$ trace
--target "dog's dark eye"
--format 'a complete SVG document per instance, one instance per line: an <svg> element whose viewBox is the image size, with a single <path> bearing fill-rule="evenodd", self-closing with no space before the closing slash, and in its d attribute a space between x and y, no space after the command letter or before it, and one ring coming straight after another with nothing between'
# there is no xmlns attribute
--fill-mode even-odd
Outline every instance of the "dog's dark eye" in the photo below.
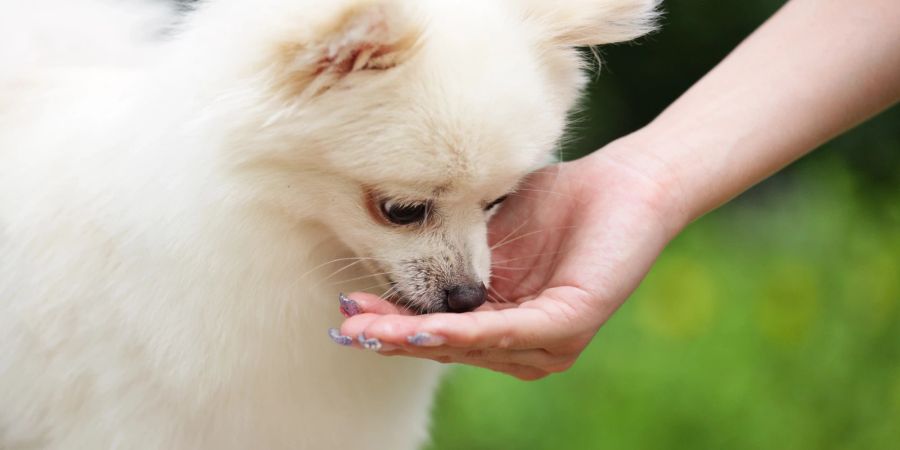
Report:
<svg viewBox="0 0 900 450"><path fill-rule="evenodd" d="M488 204L484 209L485 211L489 211L505 201L507 197L509 196L505 195L501 197Z"/></svg>
<svg viewBox="0 0 900 450"><path fill-rule="evenodd" d="M431 207L429 203L400 204L389 200L382 203L381 208L383 215L392 223L398 225L407 225L422 222L426 219L430 211Z"/></svg>

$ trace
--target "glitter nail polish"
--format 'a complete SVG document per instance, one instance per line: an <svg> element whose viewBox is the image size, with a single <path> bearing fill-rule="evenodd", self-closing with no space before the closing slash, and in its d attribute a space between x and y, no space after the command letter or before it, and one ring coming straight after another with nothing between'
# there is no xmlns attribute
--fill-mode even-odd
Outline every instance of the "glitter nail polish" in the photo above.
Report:
<svg viewBox="0 0 900 450"><path fill-rule="evenodd" d="M442 345L446 343L446 339L440 336L436 336L426 332L421 332L411 336L407 337L407 340L411 345L423 347L437 347Z"/></svg>
<svg viewBox="0 0 900 450"><path fill-rule="evenodd" d="M361 313L361 310L358 304L354 300L350 299L342 293L340 295L339 293L340 310L343 315L348 318L356 315Z"/></svg>

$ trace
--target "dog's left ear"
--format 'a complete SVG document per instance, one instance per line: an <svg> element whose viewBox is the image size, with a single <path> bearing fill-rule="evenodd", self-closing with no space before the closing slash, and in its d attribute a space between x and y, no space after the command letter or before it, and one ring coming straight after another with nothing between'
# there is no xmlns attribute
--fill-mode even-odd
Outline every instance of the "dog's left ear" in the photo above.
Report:
<svg viewBox="0 0 900 450"><path fill-rule="evenodd" d="M410 57L416 48L421 37L421 29L408 7L395 0L363 0L354 2L330 20L316 27L309 40L284 44L281 52L285 63L283 73L288 79L294 93L307 92L313 95L323 92L340 79L354 73L365 71L383 71L395 67Z"/></svg>
<svg viewBox="0 0 900 450"><path fill-rule="evenodd" d="M509 0L519 4L527 22L537 27L541 33L549 37L551 44L568 47L600 45L631 40L653 31L656 27L655 22L659 15L657 8L661 0L561 0L557 1L537 0Z"/></svg>

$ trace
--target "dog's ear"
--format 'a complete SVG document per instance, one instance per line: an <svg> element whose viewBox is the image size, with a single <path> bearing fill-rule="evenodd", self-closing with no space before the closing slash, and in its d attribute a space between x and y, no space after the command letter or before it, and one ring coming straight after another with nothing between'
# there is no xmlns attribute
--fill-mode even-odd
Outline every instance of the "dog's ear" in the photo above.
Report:
<svg viewBox="0 0 900 450"><path fill-rule="evenodd" d="M591 46L632 40L654 30L655 22L659 15L657 7L661 0L562 0L558 1L536 0L511 0L518 3L524 12L526 21L538 27L540 31L549 37L552 44L563 46Z"/></svg>
<svg viewBox="0 0 900 450"><path fill-rule="evenodd" d="M282 46L281 53L284 64L282 72L295 94L305 92L315 95L325 91L338 80L353 73L365 71L382 71L395 67L410 57L417 47L422 34L421 28L408 7L395 0L362 0L353 2L331 19L316 27L310 38L303 42L289 42Z"/></svg>

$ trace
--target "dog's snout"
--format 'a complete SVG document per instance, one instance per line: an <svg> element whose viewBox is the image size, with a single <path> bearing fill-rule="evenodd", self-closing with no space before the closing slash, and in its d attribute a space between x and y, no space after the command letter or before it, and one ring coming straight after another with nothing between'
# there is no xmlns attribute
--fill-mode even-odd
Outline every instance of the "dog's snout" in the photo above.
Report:
<svg viewBox="0 0 900 450"><path fill-rule="evenodd" d="M447 298L447 304L450 311L459 313L471 311L482 305L485 301L487 292L484 283L476 283L478 284L455 285L446 290Z"/></svg>

